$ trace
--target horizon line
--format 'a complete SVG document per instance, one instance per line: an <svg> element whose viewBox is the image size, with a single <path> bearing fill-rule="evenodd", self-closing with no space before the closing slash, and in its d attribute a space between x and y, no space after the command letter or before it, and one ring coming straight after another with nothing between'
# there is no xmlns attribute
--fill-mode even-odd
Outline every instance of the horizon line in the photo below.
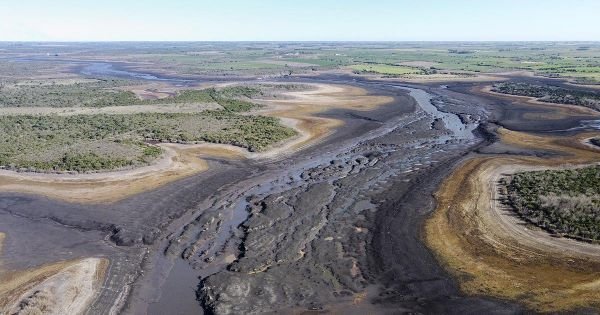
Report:
<svg viewBox="0 0 600 315"><path fill-rule="evenodd" d="M510 43L508 42L524 43L600 43L600 40L0 40L0 43L130 43L138 43L142 42L151 43L199 43L203 42L216 43Z"/></svg>

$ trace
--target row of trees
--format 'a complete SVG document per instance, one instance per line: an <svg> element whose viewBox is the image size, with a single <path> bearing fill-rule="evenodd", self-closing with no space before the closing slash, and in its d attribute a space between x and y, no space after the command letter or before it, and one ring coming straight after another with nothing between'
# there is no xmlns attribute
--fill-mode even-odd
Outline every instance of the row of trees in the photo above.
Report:
<svg viewBox="0 0 600 315"><path fill-rule="evenodd" d="M587 91L583 91L572 89L567 89L549 86L542 86L525 83L506 82L494 85L493 91L506 94L524 96L534 97L541 101L551 103L567 104L578 105L600 110L600 93Z"/></svg>

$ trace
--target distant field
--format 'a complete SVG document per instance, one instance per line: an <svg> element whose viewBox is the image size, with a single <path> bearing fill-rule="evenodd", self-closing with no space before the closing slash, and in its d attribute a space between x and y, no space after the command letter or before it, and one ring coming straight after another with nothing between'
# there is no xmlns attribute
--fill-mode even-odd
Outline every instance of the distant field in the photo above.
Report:
<svg viewBox="0 0 600 315"><path fill-rule="evenodd" d="M58 55L65 53L72 57L143 63L142 69L187 76L200 75L221 76L225 75L260 76L283 76L322 70L345 69L351 68L357 71L370 71L366 65L373 66L372 72L384 75L407 75L414 71L402 66L423 65L420 69L450 72L488 73L520 70L531 71L543 76L564 77L584 84L600 84L600 44L595 42L521 42L481 43L458 42L454 43L421 43L415 42L389 43L252 43L241 43L174 43L170 44L148 43L133 46L127 43L104 45L80 43L61 47ZM12 77L18 77L24 75L56 73L61 67L48 61L32 63L0 61L0 80L5 73ZM14 55L25 55L39 53L39 49L25 45L17 47L4 44ZM49 49L50 56L55 52Z"/></svg>
<svg viewBox="0 0 600 315"><path fill-rule="evenodd" d="M398 75L419 74L423 74L424 72L423 70L418 68L405 66L386 65L380 64L362 64L358 65L353 65L349 67L359 73L363 72L383 74L390 75Z"/></svg>

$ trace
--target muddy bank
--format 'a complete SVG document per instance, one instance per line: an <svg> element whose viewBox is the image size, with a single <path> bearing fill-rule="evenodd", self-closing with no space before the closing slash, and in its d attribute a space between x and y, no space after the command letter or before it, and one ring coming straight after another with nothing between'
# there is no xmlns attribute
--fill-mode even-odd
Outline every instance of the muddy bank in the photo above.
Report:
<svg viewBox="0 0 600 315"><path fill-rule="evenodd" d="M426 224L426 238L429 245L451 272L460 279L460 286L463 291L473 295L487 295L519 301L532 310L538 312L598 313L597 301L599 297L597 286L600 275L599 245L581 242L571 239L561 238L528 224L516 215L514 210L502 204L503 188L498 183L501 178L515 172L548 169L562 169L597 163L600 155L598 149L584 145L585 140L598 131L570 136L539 136L502 129L498 131L502 143L523 148L532 152L552 152L552 154L526 155L521 154L501 155L475 155L460 164L444 182L436 196L438 203L435 213Z"/></svg>
<svg viewBox="0 0 600 315"><path fill-rule="evenodd" d="M229 233L236 229L247 218L246 205L246 193L250 190L269 191L272 182L285 173L291 172L295 174L290 176L300 177L300 168L305 168L322 163L329 160L332 153L343 150L356 141L355 136L371 132L378 132L383 122L413 110L414 105L407 96L405 92L387 91L371 91L375 93L394 96L398 99L392 104L382 106L374 110L365 112L358 112L342 109L331 110L318 115L327 118L341 119L345 122L342 127L315 146L307 148L297 155L275 162L247 164L244 169L250 170L251 174L246 177L239 177L238 181L229 186L222 187L219 192L208 198L198 206L198 211L205 214L202 219L198 218L192 218L193 224L189 224L182 229L181 226L176 227L180 234L188 234L192 238L202 238L190 240L198 243L202 242L203 236L196 236L195 223L202 220L208 220L214 223L214 227L220 229L220 234L215 233L210 241L213 246L207 251L207 256L219 251L221 246L225 243L232 245ZM177 257L183 255L174 246L164 249L158 249L158 251L166 251L170 257ZM187 240L175 233L168 238L171 243L183 243ZM197 276L209 274L219 270L205 265ZM132 298L134 304L138 302L145 304L146 297ZM154 296L158 293L144 292L142 296L150 295ZM158 266L153 268L164 269L171 268ZM217 216L212 220L208 214ZM155 288L148 284L150 291ZM182 303L176 300L169 303ZM135 309L140 306L133 306L129 309ZM156 262L159 266L165 262ZM212 235L208 231L205 235ZM147 291L144 287L140 291Z"/></svg>
<svg viewBox="0 0 600 315"><path fill-rule="evenodd" d="M136 290L138 276L152 272L154 260L147 253L162 255L161 241L188 223L184 220L171 227L169 223L180 218L204 211L219 194L234 185L264 174L268 177L297 162L292 159L280 162L276 166L269 163L220 159L208 159L209 168L207 172L195 175L144 193L110 204L87 205L62 202L38 196L13 193L0 193L0 215L5 217L0 224L0 229L7 234L2 260L3 266L16 270L26 267L34 267L63 260L90 257L107 257L110 261L104 287L91 309L96 313L103 314L122 306L132 289ZM375 129L385 120L411 108L387 107L370 112L357 112L350 110L339 110L322 113L323 117L341 119L347 123L319 145L305 150L300 156L309 161L322 154L321 148L336 147L339 141L344 141L364 132ZM159 282L165 277L158 274ZM27 266L22 265L24 261L28 262ZM196 303L193 293L192 301Z"/></svg>
<svg viewBox="0 0 600 315"><path fill-rule="evenodd" d="M420 224L432 207L430 194L454 162L482 141L463 130L471 130L485 113L480 107L463 104L462 110L474 119L466 124L455 114L450 118L427 103L417 106L413 98L403 98L403 114L393 119L381 120L377 128L347 141L338 141L314 150L318 153L280 163L281 171L252 178L218 194L206 210L171 239L164 251L169 255L185 259L196 271L196 275L201 281L198 296L206 312L219 314L317 310L368 312L425 311L454 312L472 311L515 312L519 307L486 299L461 297L456 284L440 267L420 240ZM402 97L410 91L395 86L377 87ZM414 91L418 101L429 102L429 98ZM376 117L370 115L368 121L374 121Z"/></svg>
<svg viewBox="0 0 600 315"><path fill-rule="evenodd" d="M495 140L493 127L480 129L478 140L466 136L473 125L490 120L502 125L515 124L537 132L551 131L558 127L579 126L583 117L572 115L562 116L549 122L535 117L534 112L554 113L558 110L552 107L534 108L462 91L470 86L461 84L457 87L431 86L423 88L434 95L435 109L428 105L430 98L416 93L417 101L425 102L421 108L403 117L406 122L394 121L393 127L371 138L363 138L343 152L333 152L329 161L283 176L269 184L267 191L251 189L242 195L248 216L225 242L211 243L211 234L219 235L219 218L207 212L177 239L177 253L200 271L218 268L224 269L209 276L198 272L202 280L198 293L205 311L216 314L316 310L387 313L399 310L426 313L519 313L526 310L516 304L487 298L463 296L456 280L448 275L421 239L422 224L434 207L433 193L441 181L469 151L485 149Z"/></svg>

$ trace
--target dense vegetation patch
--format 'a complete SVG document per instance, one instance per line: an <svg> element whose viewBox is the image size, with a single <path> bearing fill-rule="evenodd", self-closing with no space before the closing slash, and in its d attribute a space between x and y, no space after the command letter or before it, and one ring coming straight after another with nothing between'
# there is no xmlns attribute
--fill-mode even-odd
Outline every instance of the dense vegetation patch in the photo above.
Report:
<svg viewBox="0 0 600 315"><path fill-rule="evenodd" d="M377 74L381 74L393 76L398 76L414 74L426 74L425 70L421 68L404 66L393 65L381 64L360 64L350 66L354 73L357 74L370 73Z"/></svg>
<svg viewBox="0 0 600 315"><path fill-rule="evenodd" d="M262 91L257 87L235 86L218 89L212 88L200 90L189 89L180 91L176 95L162 99L150 100L139 99L134 93L117 88L134 82L119 80L95 80L91 82L78 82L71 84L57 84L53 82L37 81L30 81L26 83L6 83L0 84L0 107L40 106L51 107L98 107L136 105L193 103L217 103L227 110L235 112L247 111L260 106L242 98L249 98L261 95Z"/></svg>
<svg viewBox="0 0 600 315"><path fill-rule="evenodd" d="M200 90L185 90L181 91L175 96L157 100L138 100L136 104L165 104L188 103L216 103L220 105L226 110L234 112L241 112L250 110L260 106L249 101L241 99L243 97L249 99L260 95L263 93L261 89L255 87L241 86L232 86L219 89L211 88Z"/></svg>
<svg viewBox="0 0 600 315"><path fill-rule="evenodd" d="M140 100L131 92L117 90L114 88L123 85L127 81L117 80L97 80L94 82L79 82L72 84L58 84L41 81L32 81L25 84L19 83L6 83L0 84L0 107L36 106L59 107L100 107L133 104Z"/></svg>
<svg viewBox="0 0 600 315"><path fill-rule="evenodd" d="M15 169L67 171L85 171L103 169L112 169L143 164L160 155L160 149L149 145L143 141L149 141L191 143L203 141L236 145L254 151L263 150L270 145L295 135L295 131L280 125L276 118L260 116L240 115L228 110L220 110L197 113L177 113L173 114L155 113L146 113L119 115L31 116L0 116L0 132L3 136L0 140L0 165L6 168Z"/></svg>
<svg viewBox="0 0 600 315"><path fill-rule="evenodd" d="M507 82L494 85L493 91L505 94L534 97L543 102L565 104L578 105L588 107L596 110L600 110L600 93L561 88L559 87L534 85L526 83Z"/></svg>
<svg viewBox="0 0 600 315"><path fill-rule="evenodd" d="M508 201L519 214L528 221L551 232L564 234L576 238L592 240L600 240L600 166L593 166L578 169L566 170L552 170L517 173L507 185L508 195Z"/></svg>
<svg viewBox="0 0 600 315"><path fill-rule="evenodd" d="M92 80L86 79L68 83L64 81L24 81L0 86L0 106L15 106L26 103L30 106L102 106L152 104L205 103L218 103L223 109L202 111L197 113L152 113L77 115L67 116L50 115L42 116L32 115L0 116L0 168L35 171L76 171L80 172L123 168L148 164L162 153L161 148L147 143L152 142L195 143L200 142L222 143L244 147L251 151L260 151L295 134L294 130L282 126L276 118L242 114L261 106L252 102L253 96L269 97L268 93L298 88L285 85L263 86L233 86L198 90L190 89L181 91L170 97L154 100L141 100L132 93L117 88L133 82L120 80Z"/></svg>

